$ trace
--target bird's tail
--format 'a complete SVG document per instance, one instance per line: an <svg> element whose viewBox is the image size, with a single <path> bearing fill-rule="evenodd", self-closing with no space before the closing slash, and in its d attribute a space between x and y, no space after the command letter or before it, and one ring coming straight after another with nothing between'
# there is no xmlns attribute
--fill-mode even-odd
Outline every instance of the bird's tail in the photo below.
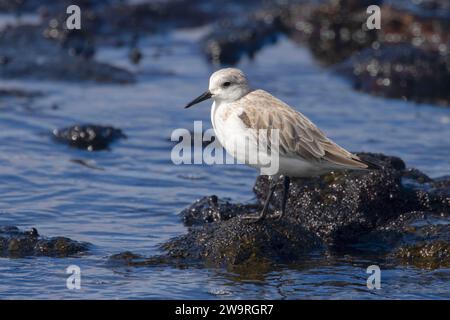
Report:
<svg viewBox="0 0 450 320"><path fill-rule="evenodd" d="M382 170L383 168L383 167L373 162L366 159L361 159L360 157L356 156L355 156L351 159L365 166L366 167L362 169L373 170Z"/></svg>
<svg viewBox="0 0 450 320"><path fill-rule="evenodd" d="M335 164L339 167L352 170L381 170L382 168L381 166L371 161L364 159L362 159L356 155L347 152L346 154L339 154L326 152L325 157L326 160Z"/></svg>

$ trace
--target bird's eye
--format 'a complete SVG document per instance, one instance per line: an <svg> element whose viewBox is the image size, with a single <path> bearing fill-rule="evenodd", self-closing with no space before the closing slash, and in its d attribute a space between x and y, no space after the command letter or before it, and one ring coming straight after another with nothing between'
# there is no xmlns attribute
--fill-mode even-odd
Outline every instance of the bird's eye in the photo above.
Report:
<svg viewBox="0 0 450 320"><path fill-rule="evenodd" d="M229 87L231 84L231 82L224 82L222 86L225 87Z"/></svg>

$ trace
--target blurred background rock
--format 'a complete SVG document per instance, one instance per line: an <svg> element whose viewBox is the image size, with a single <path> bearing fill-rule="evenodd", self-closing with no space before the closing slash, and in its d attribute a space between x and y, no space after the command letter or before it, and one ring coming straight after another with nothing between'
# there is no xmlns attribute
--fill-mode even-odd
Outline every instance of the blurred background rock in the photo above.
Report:
<svg viewBox="0 0 450 320"><path fill-rule="evenodd" d="M5 78L34 77L68 80L89 80L125 83L134 81L134 75L130 72L94 61L97 45L130 46L130 61L138 65L142 57L138 47L141 35L163 32L176 28L195 27L206 25L213 26L200 45L206 58L212 63L218 65L234 65L243 57L254 57L262 47L275 43L280 36L285 35L297 43L308 46L317 60L349 78L355 89L381 96L445 105L450 104L450 67L449 63L450 19L450 3L445 0L383 0L265 1L207 1L203 0L131 1L110 0L104 1L84 0L72 1L0 0L0 12L14 13L19 22L28 14L38 15L38 23L31 25L5 27L0 34L0 76ZM82 7L82 30L67 30L65 26L65 8L72 3ZM366 22L369 15L366 11L369 5L381 6L381 30L367 30Z"/></svg>

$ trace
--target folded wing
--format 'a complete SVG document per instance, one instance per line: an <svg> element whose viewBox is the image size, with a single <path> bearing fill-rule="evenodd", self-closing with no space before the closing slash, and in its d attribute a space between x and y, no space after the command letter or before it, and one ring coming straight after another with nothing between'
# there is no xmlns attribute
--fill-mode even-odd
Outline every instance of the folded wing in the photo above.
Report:
<svg viewBox="0 0 450 320"><path fill-rule="evenodd" d="M327 162L331 164L345 168L364 169L369 168L369 164L342 148L326 137L324 133L302 114L292 109L286 104L263 90L255 90L244 97L242 102L245 106L245 111L239 116L249 128L256 129L279 129L279 148L280 156L295 158L299 157L308 161Z"/></svg>

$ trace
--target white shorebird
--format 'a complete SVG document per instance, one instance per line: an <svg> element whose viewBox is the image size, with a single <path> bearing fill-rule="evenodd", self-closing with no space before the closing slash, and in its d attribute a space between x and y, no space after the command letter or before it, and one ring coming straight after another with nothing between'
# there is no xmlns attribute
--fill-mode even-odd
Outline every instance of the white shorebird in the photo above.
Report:
<svg viewBox="0 0 450 320"><path fill-rule="evenodd" d="M246 216L257 221L266 217L270 201L275 189L278 178L283 176L283 194L280 217L284 215L289 191L290 177L306 177L317 176L337 170L355 170L378 169L377 165L362 160L357 156L347 151L326 137L324 133L305 116L280 100L263 90L251 90L246 77L241 70L234 68L226 68L217 71L211 75L208 90L184 107L188 108L211 97L214 101L211 110L211 120L217 138L227 152L240 161L253 167L262 168L262 163L249 163L249 155L256 153L262 158L269 158L267 147L262 150L258 143L258 131L263 130L269 130L278 129L278 169L276 173L271 175L271 186L262 210L257 216ZM249 146L242 148L242 139L247 139ZM272 142L267 135L269 150Z"/></svg>

